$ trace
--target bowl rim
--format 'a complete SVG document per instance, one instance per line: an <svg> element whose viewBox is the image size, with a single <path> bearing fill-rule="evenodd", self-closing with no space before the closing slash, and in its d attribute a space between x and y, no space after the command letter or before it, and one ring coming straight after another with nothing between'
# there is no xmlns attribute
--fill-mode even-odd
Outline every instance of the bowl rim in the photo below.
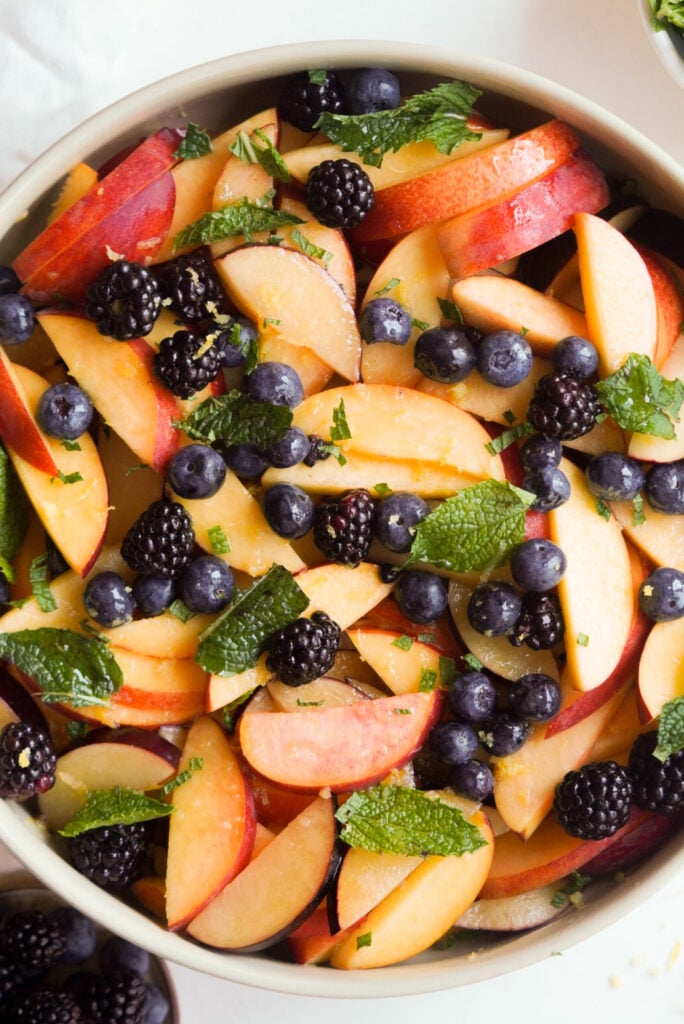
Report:
<svg viewBox="0 0 684 1024"><path fill-rule="evenodd" d="M570 121L574 127L620 153L623 159L671 193L684 212L684 168L635 128L587 98L538 75L502 62L432 45L370 40L344 40L287 44L246 51L187 68L141 88L97 112L38 156L0 195L0 237L85 154L104 146L114 133L125 133L176 104L184 105L209 93L250 84L262 77L280 77L311 66L348 67L386 66L398 72L465 78L487 91L504 93L508 99ZM637 908L684 869L684 850L673 851L672 843L622 883L620 900L598 900L587 912L564 917L544 928L541 944L535 932L525 933L506 946L483 951L461 969L464 958L409 962L377 970L348 972L270 960L247 954L225 954L191 943L77 874L46 842L45 829L20 806L0 801L0 838L34 876L89 916L98 905L97 920L110 930L140 944L163 959L246 986L289 994L338 998L376 998L441 991L484 981L538 962L552 951L563 951L595 934Z"/></svg>

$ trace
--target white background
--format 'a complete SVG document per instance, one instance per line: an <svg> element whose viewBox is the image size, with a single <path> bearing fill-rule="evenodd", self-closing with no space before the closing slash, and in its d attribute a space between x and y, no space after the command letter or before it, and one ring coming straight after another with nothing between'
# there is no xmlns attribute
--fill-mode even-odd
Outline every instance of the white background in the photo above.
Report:
<svg viewBox="0 0 684 1024"><path fill-rule="evenodd" d="M291 4L278 0L106 0L0 0L0 189L32 159L86 116L137 88L173 72L224 55L279 43L329 39L388 39L440 45L522 66L577 90L628 121L684 163L684 92L668 78L644 33L636 0L371 0L298 0ZM227 1019L247 1024L279 1016L305 1024L383 1021L406 1024L421 1020L473 1022L504 1020L511 1024L548 1019L557 1024L598 1021L608 1016L625 1024L684 1022L684 956L678 960L679 941L684 939L684 878L610 929L561 955L511 976L439 994L374 1001L309 999L253 990L173 967L184 1024L216 1024Z"/></svg>

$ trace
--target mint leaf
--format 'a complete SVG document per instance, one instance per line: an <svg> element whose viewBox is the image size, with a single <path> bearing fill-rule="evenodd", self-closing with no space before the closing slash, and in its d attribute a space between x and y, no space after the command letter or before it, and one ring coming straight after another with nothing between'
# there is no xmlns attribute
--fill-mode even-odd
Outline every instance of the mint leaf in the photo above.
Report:
<svg viewBox="0 0 684 1024"><path fill-rule="evenodd" d="M684 400L684 383L679 380L665 380L647 355L631 354L620 369L610 376L597 382L594 386L606 410L622 429L672 440L675 436L673 422L678 422L680 409Z"/></svg>
<svg viewBox="0 0 684 1024"><path fill-rule="evenodd" d="M197 124L190 122L187 127L185 137L174 154L176 158L184 160L195 159L208 154L212 152L212 146L210 137L208 132L200 128Z"/></svg>
<svg viewBox="0 0 684 1024"><path fill-rule="evenodd" d="M48 579L48 557L46 552L32 559L29 569L29 580L32 592L41 611L45 613L57 610L57 604L50 590Z"/></svg>
<svg viewBox="0 0 684 1024"><path fill-rule="evenodd" d="M333 410L333 422L330 429L330 439L335 442L343 440L350 439L352 436L347 419L344 401L341 397L339 404Z"/></svg>
<svg viewBox="0 0 684 1024"><path fill-rule="evenodd" d="M391 151L395 152L408 143L430 140L441 153L449 154L463 141L481 138L481 133L472 131L468 126L467 119L480 92L470 84L460 81L451 81L410 97L400 107L361 115L348 115L323 112L314 127L347 152L356 152L368 165L380 167L385 154Z"/></svg>
<svg viewBox="0 0 684 1024"><path fill-rule="evenodd" d="M443 318L458 324L463 324L464 322L463 316L458 305L451 300L438 297L437 299L441 312Z"/></svg>
<svg viewBox="0 0 684 1024"><path fill-rule="evenodd" d="M405 652L411 650L414 641L410 636L403 634L396 638L390 643L394 646Z"/></svg>
<svg viewBox="0 0 684 1024"><path fill-rule="evenodd" d="M495 455L500 453L520 439L532 433L534 429L531 423L526 420L503 431L484 446L491 455Z"/></svg>
<svg viewBox="0 0 684 1024"><path fill-rule="evenodd" d="M379 289L374 294L379 297L387 294L391 291L397 286L401 284L401 279L396 277L390 279L385 286Z"/></svg>
<svg viewBox="0 0 684 1024"><path fill-rule="evenodd" d="M278 565L273 565L267 573L237 595L227 609L201 634L196 660L208 672L223 676L236 674L254 666L272 633L294 621L308 606L309 600L288 570Z"/></svg>
<svg viewBox="0 0 684 1024"><path fill-rule="evenodd" d="M256 401L240 391L234 390L226 394L204 400L180 425L186 434L194 440L208 442L222 441L228 444L257 443L260 448L267 448L284 436L292 421L292 410L285 406L267 402Z"/></svg>
<svg viewBox="0 0 684 1024"><path fill-rule="evenodd" d="M195 772L201 770L203 766L203 758L191 758L188 767L184 770L178 773L175 777L164 784L160 787L159 792L162 797L166 797L172 792L190 780Z"/></svg>
<svg viewBox="0 0 684 1024"><path fill-rule="evenodd" d="M291 180L291 176L285 162L277 149L261 129L256 129L251 137L244 131L240 132L234 144L229 147L230 151L243 162L254 164L260 164L269 175L279 181L288 184ZM263 144L258 146L256 139Z"/></svg>
<svg viewBox="0 0 684 1024"><path fill-rule="evenodd" d="M111 790L93 790L88 793L85 804L67 824L60 830L60 834L66 837L72 837L95 828L123 824L130 824L165 817L172 813L173 807L169 804L158 800L140 791L116 787Z"/></svg>
<svg viewBox="0 0 684 1024"><path fill-rule="evenodd" d="M684 749L684 695L665 703L661 711L658 728L658 741L653 755L663 762L670 756Z"/></svg>
<svg viewBox="0 0 684 1024"><path fill-rule="evenodd" d="M207 532L209 540L213 553L219 555L229 553L231 549L229 541L222 527L218 524L209 528Z"/></svg>
<svg viewBox="0 0 684 1024"><path fill-rule="evenodd" d="M337 811L336 817L342 826L340 837L347 845L380 853L387 852L409 856L450 855L460 856L486 845L486 841L477 827L466 820L460 809L432 797L425 792L405 787L379 784L353 793Z"/></svg>
<svg viewBox="0 0 684 1024"><path fill-rule="evenodd" d="M274 210L268 196L254 202L250 201L245 197L218 210L206 213L196 221L176 234L173 245L175 249L212 243L231 237L243 235L250 241L255 233L271 231L284 225L304 223L301 218L287 212Z"/></svg>
<svg viewBox="0 0 684 1024"><path fill-rule="evenodd" d="M106 645L93 638L65 629L43 627L33 630L24 630L13 633L0 633L0 659L12 663L31 679L42 690L42 698L46 703L67 702L74 707L107 706L109 696L123 685L123 677L120 667Z"/></svg>
<svg viewBox="0 0 684 1024"><path fill-rule="evenodd" d="M417 525L406 566L418 562L427 562L451 572L464 572L496 567L505 561L511 549L525 539L525 514L536 499L534 495L505 482L486 480L465 488L443 502Z"/></svg>
<svg viewBox="0 0 684 1024"><path fill-rule="evenodd" d="M331 252L316 245L308 239L295 227L290 234L291 241L306 255L312 258L320 259L326 268L333 257Z"/></svg>
<svg viewBox="0 0 684 1024"><path fill-rule="evenodd" d="M21 546L28 527L28 513L30 505L20 482L4 448L0 444L0 570L9 582L14 582L14 574L11 562Z"/></svg>

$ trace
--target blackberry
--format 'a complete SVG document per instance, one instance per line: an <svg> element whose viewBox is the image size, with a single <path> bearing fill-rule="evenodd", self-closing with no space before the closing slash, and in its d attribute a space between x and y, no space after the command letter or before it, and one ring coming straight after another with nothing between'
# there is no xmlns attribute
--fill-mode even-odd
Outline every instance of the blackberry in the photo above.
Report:
<svg viewBox="0 0 684 1024"><path fill-rule="evenodd" d="M332 454L330 442L325 442L321 435L308 434L309 448L307 453L303 460L303 464L309 467L313 466L319 461L323 461L329 458Z"/></svg>
<svg viewBox="0 0 684 1024"><path fill-rule="evenodd" d="M133 824L104 826L88 830L67 839L67 848L70 861L77 871L103 888L116 890L125 889L139 876L145 854L150 833L149 822L138 822Z"/></svg>
<svg viewBox="0 0 684 1024"><path fill-rule="evenodd" d="M558 600L554 595L531 592L523 595L521 612L513 629L508 636L509 642L516 647L520 647L523 643L533 650L550 649L557 645L564 635L564 623Z"/></svg>
<svg viewBox="0 0 684 1024"><path fill-rule="evenodd" d="M585 381L572 376L566 372L543 375L538 382L526 416L538 431L562 441L575 439L589 432L594 426L601 409L601 404L593 387Z"/></svg>
<svg viewBox="0 0 684 1024"><path fill-rule="evenodd" d="M310 619L301 618L272 634L267 643L268 654L266 664L270 671L274 672L283 683L290 686L298 686L324 675L333 665L339 647L340 627L323 612L314 612Z"/></svg>
<svg viewBox="0 0 684 1024"><path fill-rule="evenodd" d="M138 972L123 968L104 975L87 972L81 981L78 991L78 1002L85 1020L90 1024L143 1024L147 999L147 991L144 981Z"/></svg>
<svg viewBox="0 0 684 1024"><path fill-rule="evenodd" d="M152 272L138 264L123 259L110 264L87 289L85 311L86 316L94 321L99 332L119 340L126 340L146 335L150 332L162 309L160 292Z"/></svg>
<svg viewBox="0 0 684 1024"><path fill-rule="evenodd" d="M613 761L600 761L587 764L577 770L569 771L555 789L554 808L558 821L568 834L583 839L598 840L611 836L627 822L630 814L632 795L632 783L629 770Z"/></svg>
<svg viewBox="0 0 684 1024"><path fill-rule="evenodd" d="M283 119L304 131L312 131L322 112L337 113L343 112L343 87L337 75L331 71L322 72L301 72L291 77L286 83L280 100L279 109Z"/></svg>
<svg viewBox="0 0 684 1024"><path fill-rule="evenodd" d="M684 749L672 754L663 761L653 755L659 739L657 729L641 734L635 741L630 752L628 766L632 779L634 803L641 808L664 815L673 815L681 812L684 807Z"/></svg>
<svg viewBox="0 0 684 1024"><path fill-rule="evenodd" d="M36 976L45 973L59 962L66 951L67 941L65 932L58 920L39 910L19 910L4 919L0 936L0 954L4 959L11 960L23 971L30 975Z"/></svg>
<svg viewBox="0 0 684 1024"><path fill-rule="evenodd" d="M168 390L178 397L187 399L205 387L217 377L222 365L223 354L219 347L212 342L184 330L179 330L169 337L163 339L153 359L154 372Z"/></svg>
<svg viewBox="0 0 684 1024"><path fill-rule="evenodd" d="M18 966L11 955L0 954L0 1020L2 1020L2 1010L9 1002L12 996L21 989L30 977L30 973L25 969Z"/></svg>
<svg viewBox="0 0 684 1024"><path fill-rule="evenodd" d="M55 779L56 754L49 734L43 729L24 722L14 722L5 726L0 733L0 796L7 798L21 799L45 792L53 787Z"/></svg>
<svg viewBox="0 0 684 1024"><path fill-rule="evenodd" d="M365 559L373 537L375 506L369 491L361 488L343 492L339 497L324 501L315 508L313 522L313 539L317 547L332 561L351 566L355 566Z"/></svg>
<svg viewBox="0 0 684 1024"><path fill-rule="evenodd" d="M334 160L326 160L314 167L309 173L305 188L306 205L319 222L329 227L350 229L357 226L373 206L374 198L374 190L371 180L360 165L345 158Z"/></svg>
<svg viewBox="0 0 684 1024"><path fill-rule="evenodd" d="M209 260L203 252L195 251L181 256L155 268L155 275L161 296L162 304L169 307L182 319L189 322L199 321L212 315L220 306L222 299L222 289Z"/></svg>
<svg viewBox="0 0 684 1024"><path fill-rule="evenodd" d="M10 1020L15 1024L80 1024L84 1019L80 1009L73 997L69 993L61 991L52 985L41 985L26 989L16 994L7 1008L7 1016L2 1019Z"/></svg>
<svg viewBox="0 0 684 1024"><path fill-rule="evenodd" d="M130 527L124 538L121 549L122 557L131 569L142 575L154 575L169 578L177 576L190 562L195 541L190 517L181 504L172 501L158 500L151 504Z"/></svg>

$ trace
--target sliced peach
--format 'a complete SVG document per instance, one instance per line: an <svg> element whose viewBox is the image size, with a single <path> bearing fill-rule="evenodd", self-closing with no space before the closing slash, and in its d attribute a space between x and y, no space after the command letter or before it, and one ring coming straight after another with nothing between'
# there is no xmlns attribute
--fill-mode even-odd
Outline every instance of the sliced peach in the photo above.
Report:
<svg viewBox="0 0 684 1024"><path fill-rule="evenodd" d="M684 695L684 618L671 621L655 623L645 643L638 667L638 693L639 711L642 722L647 723L659 717L665 703Z"/></svg>
<svg viewBox="0 0 684 1024"><path fill-rule="evenodd" d="M628 454L633 458L649 462L668 462L684 458L684 421L681 417L673 423L674 439L666 439L652 434L632 433L628 447ZM672 346L660 367L661 374L668 380L684 380L684 330ZM684 317L679 325L684 325Z"/></svg>
<svg viewBox="0 0 684 1024"><path fill-rule="evenodd" d="M389 631L356 628L349 630L349 636L361 656L374 670L394 694L417 692L427 672L433 680L433 686L440 682L440 667L442 655L436 647L428 643L409 639L408 643L401 643L403 634Z"/></svg>
<svg viewBox="0 0 684 1024"><path fill-rule="evenodd" d="M64 184L48 218L48 224L56 219L84 195L98 181L98 174L96 170L81 160L71 170L65 180Z"/></svg>
<svg viewBox="0 0 684 1024"><path fill-rule="evenodd" d="M666 514L652 508L645 502L643 506L643 521L639 520L635 523L634 507L631 502L615 502L610 504L612 512L627 538L648 558L657 565L676 568L684 571L684 523L681 516Z"/></svg>
<svg viewBox="0 0 684 1024"><path fill-rule="evenodd" d="M0 347L0 385L3 395L3 402L0 411L0 437L10 452L14 452L28 465L43 473L54 477L58 475L58 468L46 437L36 422L32 404L27 395L16 366L11 362L4 349Z"/></svg>

